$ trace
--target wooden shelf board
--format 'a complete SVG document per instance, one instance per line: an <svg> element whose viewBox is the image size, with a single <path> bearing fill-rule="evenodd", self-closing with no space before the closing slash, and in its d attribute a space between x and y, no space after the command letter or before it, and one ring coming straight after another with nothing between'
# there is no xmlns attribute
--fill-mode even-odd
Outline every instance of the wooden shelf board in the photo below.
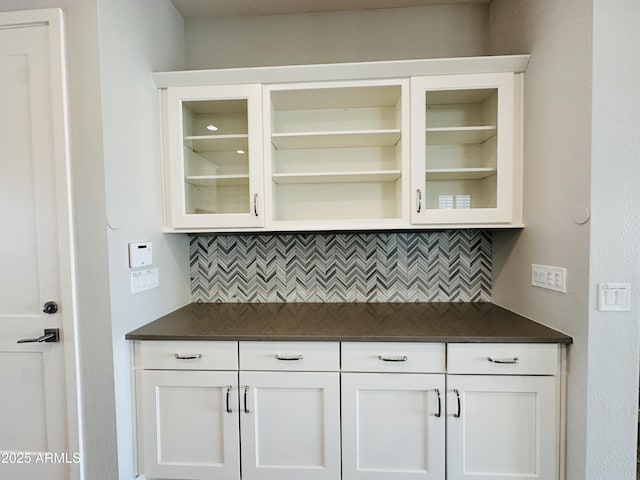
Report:
<svg viewBox="0 0 640 480"><path fill-rule="evenodd" d="M276 149L300 149L323 148L369 147L382 146L392 146L398 143L401 137L399 128L390 130L377 130L355 131L278 133L272 134L272 142Z"/></svg>
<svg viewBox="0 0 640 480"><path fill-rule="evenodd" d="M400 170L380 170L378 171L364 171L342 172L320 172L298 173L286 173L272 174L273 181L278 184L308 184L331 183L354 183L377 182L392 182L400 178L401 173Z"/></svg>
<svg viewBox="0 0 640 480"><path fill-rule="evenodd" d="M496 135L497 129L495 126L473 126L469 127L450 127L426 128L426 145L432 145L455 144L472 144L481 143Z"/></svg>
<svg viewBox="0 0 640 480"><path fill-rule="evenodd" d="M497 173L497 168L487 167L485 168L467 168L445 169L426 169L426 181L451 180L473 180L486 178Z"/></svg>

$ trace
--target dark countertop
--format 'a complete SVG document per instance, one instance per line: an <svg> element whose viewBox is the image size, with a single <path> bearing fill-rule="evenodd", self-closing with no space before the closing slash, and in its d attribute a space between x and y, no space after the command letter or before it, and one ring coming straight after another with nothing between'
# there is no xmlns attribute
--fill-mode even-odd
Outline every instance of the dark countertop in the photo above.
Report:
<svg viewBox="0 0 640 480"><path fill-rule="evenodd" d="M127 340L223 340L266 341L378 341L444 342L553 343L572 343L571 337L490 303L225 303L192 303L126 334Z"/></svg>

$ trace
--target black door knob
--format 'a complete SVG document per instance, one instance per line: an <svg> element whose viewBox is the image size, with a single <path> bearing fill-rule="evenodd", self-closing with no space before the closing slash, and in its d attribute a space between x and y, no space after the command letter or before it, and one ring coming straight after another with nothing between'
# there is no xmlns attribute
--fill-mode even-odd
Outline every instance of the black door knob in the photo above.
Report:
<svg viewBox="0 0 640 480"><path fill-rule="evenodd" d="M56 302L52 301L49 301L44 304L43 308L43 312L47 314L55 314L58 310L58 306Z"/></svg>

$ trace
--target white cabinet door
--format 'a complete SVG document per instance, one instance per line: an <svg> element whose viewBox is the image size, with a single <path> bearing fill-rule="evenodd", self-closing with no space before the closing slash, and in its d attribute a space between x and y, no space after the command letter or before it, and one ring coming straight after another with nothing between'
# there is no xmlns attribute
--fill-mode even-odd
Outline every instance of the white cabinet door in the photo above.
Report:
<svg viewBox="0 0 640 480"><path fill-rule="evenodd" d="M412 185L411 206L411 223L419 224L508 224L520 221L519 204L521 176L518 151L514 148L517 131L515 77L513 73L492 74L481 74L416 77L411 79L411 181Z"/></svg>
<svg viewBox="0 0 640 480"><path fill-rule="evenodd" d="M556 433L557 413L556 392L556 378L552 376L498 376L476 375L449 375L447 381L448 414L447 419L447 480L459 480L469 478L476 480L506 480L525 479L556 480L558 476L558 437Z"/></svg>
<svg viewBox="0 0 640 480"><path fill-rule="evenodd" d="M444 374L408 374L344 373L342 377L342 424L343 480L387 480L392 478L399 480L445 480L445 447Z"/></svg>
<svg viewBox="0 0 640 480"><path fill-rule="evenodd" d="M203 480L214 478L218 480L238 480L240 476L239 459L239 442L237 372L144 370L139 373L138 426L141 437L140 449L142 470L147 478Z"/></svg>
<svg viewBox="0 0 640 480"><path fill-rule="evenodd" d="M168 197L166 226L171 229L190 229L260 227L264 225L263 170L261 87L257 85L233 85L229 86L183 87L168 88L166 94L166 135L167 146L165 193Z"/></svg>
<svg viewBox="0 0 640 480"><path fill-rule="evenodd" d="M335 480L340 478L340 435L339 372L244 372L240 371L242 459L242 480L287 480L291 479L318 480Z"/></svg>

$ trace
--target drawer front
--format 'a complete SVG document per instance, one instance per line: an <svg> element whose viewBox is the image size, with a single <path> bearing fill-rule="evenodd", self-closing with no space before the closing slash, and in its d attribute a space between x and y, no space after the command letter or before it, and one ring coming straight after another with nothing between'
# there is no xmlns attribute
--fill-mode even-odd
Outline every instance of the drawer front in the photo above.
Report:
<svg viewBox="0 0 640 480"><path fill-rule="evenodd" d="M142 341L136 344L136 365L143 369L174 370L238 370L237 342L230 341Z"/></svg>
<svg viewBox="0 0 640 480"><path fill-rule="evenodd" d="M342 371L361 372L406 372L429 373L440 373L445 371L445 345L441 343L367 342L351 342L342 344Z"/></svg>
<svg viewBox="0 0 640 480"><path fill-rule="evenodd" d="M240 366L241 370L274 370L297 371L338 371L340 366L339 349L339 342L266 342L240 342L239 350Z"/></svg>
<svg viewBox="0 0 640 480"><path fill-rule="evenodd" d="M447 373L452 374L494 374L517 375L554 375L558 373L559 361L558 345L554 344L447 344Z"/></svg>

